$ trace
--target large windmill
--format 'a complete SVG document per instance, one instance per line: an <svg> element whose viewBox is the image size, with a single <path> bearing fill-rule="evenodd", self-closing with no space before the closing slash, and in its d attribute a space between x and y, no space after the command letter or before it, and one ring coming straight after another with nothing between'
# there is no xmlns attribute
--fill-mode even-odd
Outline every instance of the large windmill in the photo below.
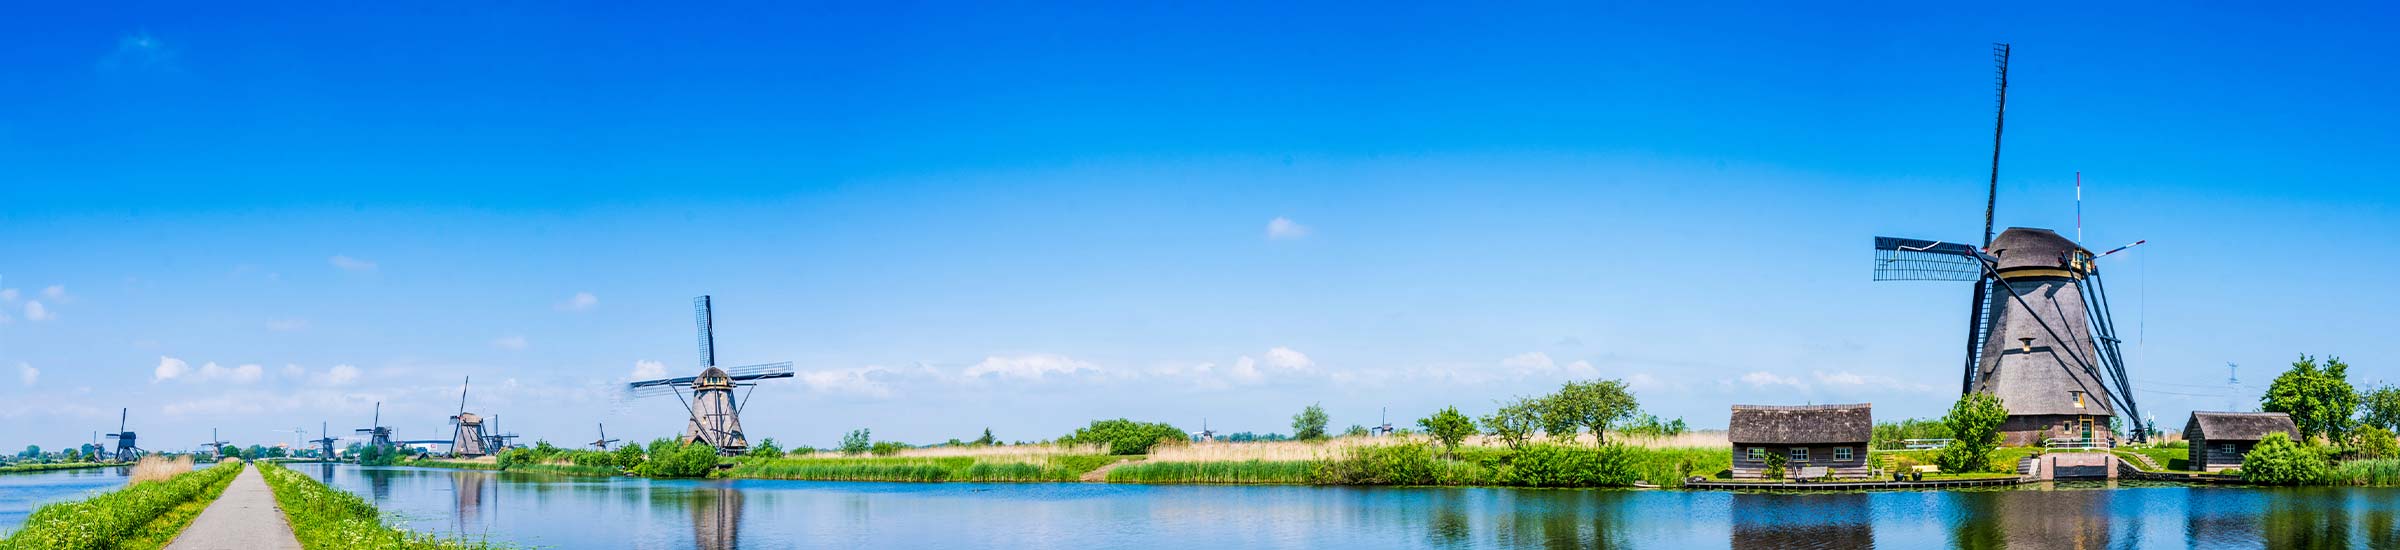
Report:
<svg viewBox="0 0 2400 550"><path fill-rule="evenodd" d="M2141 418L2129 385L2096 259L2135 245L2096 254L2049 229L2010 228L1996 236L1992 234L2001 129L2004 125L2009 46L2001 43L1993 50L1998 66L1999 115L1996 119L1993 163L1986 205L1984 247L1959 242L1887 237L1876 237L1874 280L1928 280L1974 282L1961 392L1985 392L1998 396L2010 414L2000 430L2010 444L2031 444L2044 438L2093 439L2110 436L2105 419L2119 415ZM2136 441L2146 438L2142 430L2134 431Z"/></svg>
<svg viewBox="0 0 2400 550"><path fill-rule="evenodd" d="M794 377L792 362L778 362L723 369L716 366L712 328L711 297L704 295L694 299L695 319L698 331L698 347L701 371L697 376L630 382L627 389L636 397L674 394L687 410L688 422L682 441L706 443L725 455L737 455L747 450L748 445L739 419L742 403L747 402L747 393L739 401L733 396L735 388L748 387L754 389L757 380ZM691 397L686 401L682 387L691 389Z"/></svg>
<svg viewBox="0 0 2400 550"><path fill-rule="evenodd" d="M370 428L355 429L356 433L369 435L368 447L393 447L392 433L389 427L380 424L380 402L376 402L373 420Z"/></svg>
<svg viewBox="0 0 2400 550"><path fill-rule="evenodd" d="M136 460L145 452L136 445L136 433L125 429L129 413L129 408L123 408L121 411L119 432L107 434L106 438L116 440L115 449L113 459L118 461L129 462Z"/></svg>
<svg viewBox="0 0 2400 550"><path fill-rule="evenodd" d="M491 441L485 434L483 418L465 410L467 390L471 382L471 377L467 377L462 383L461 398L458 412L449 418L454 434L450 442L452 457L471 458L488 454Z"/></svg>

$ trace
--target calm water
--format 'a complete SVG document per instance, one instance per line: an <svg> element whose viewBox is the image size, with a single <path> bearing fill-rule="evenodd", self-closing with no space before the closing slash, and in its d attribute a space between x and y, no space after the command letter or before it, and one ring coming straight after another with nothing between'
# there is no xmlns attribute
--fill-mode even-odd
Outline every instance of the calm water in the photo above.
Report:
<svg viewBox="0 0 2400 550"><path fill-rule="evenodd" d="M405 468L299 465L295 467L369 499L416 529L558 548L789 548L802 547L963 548L1510 548L1523 547L1742 548L1919 548L1948 546L2050 548L2229 548L2400 547L2400 489L2262 489L2162 486L2101 490L2095 485L1980 492L1901 492L1834 494L1734 494L1717 492L1111 485L1099 484L917 484L766 481L660 481Z"/></svg>
<svg viewBox="0 0 2400 550"><path fill-rule="evenodd" d="M65 500L81 499L92 493L113 490L127 482L129 469L125 467L82 469L0 474L0 532L12 532L19 527L33 510L43 504Z"/></svg>

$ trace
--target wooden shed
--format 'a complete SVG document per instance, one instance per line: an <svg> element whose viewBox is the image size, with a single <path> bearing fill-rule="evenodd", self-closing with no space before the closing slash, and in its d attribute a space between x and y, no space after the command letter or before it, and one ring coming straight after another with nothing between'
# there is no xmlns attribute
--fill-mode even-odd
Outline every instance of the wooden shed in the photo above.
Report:
<svg viewBox="0 0 2400 550"><path fill-rule="evenodd" d="M1733 405L1728 435L1733 447L1732 476L1737 479L1764 479L1769 453L1785 457L1786 478L1796 476L1805 468L1824 467L1836 478L1862 478L1871 475L1866 453L1872 433L1871 404L1795 406Z"/></svg>
<svg viewBox="0 0 2400 550"><path fill-rule="evenodd" d="M2244 456L2267 434L2281 432L2296 440L2300 437L2295 424L2285 412L2261 412L2251 413L2194 411L2187 423L2182 436L2189 442L2187 469L2214 472L2240 467Z"/></svg>

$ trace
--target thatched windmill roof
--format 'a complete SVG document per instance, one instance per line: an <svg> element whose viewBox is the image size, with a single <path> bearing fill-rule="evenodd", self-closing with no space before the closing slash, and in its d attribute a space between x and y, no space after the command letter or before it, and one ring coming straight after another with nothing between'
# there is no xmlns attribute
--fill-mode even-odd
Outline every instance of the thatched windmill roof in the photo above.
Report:
<svg viewBox="0 0 2400 550"><path fill-rule="evenodd" d="M2255 413L2194 411L2186 428L2187 432L2196 431L2210 441L2253 441L2261 439L2269 433L2282 432L2296 439L2299 433L2295 424L2286 413L2274 412L2259 412Z"/></svg>
<svg viewBox="0 0 2400 550"><path fill-rule="evenodd" d="M2031 269L2049 269L2053 270L2072 269L2080 272L2082 268L2073 266L2069 259L2073 257L2072 252L2082 251L2086 257L2089 253L2077 244L2049 229L2012 227L1994 238L1987 250L1999 260L1995 271L2006 272Z"/></svg>
<svg viewBox="0 0 2400 550"><path fill-rule="evenodd" d="M1871 404L1844 404L1838 405L1782 406L1750 405L1733 405L1728 439L1735 444L1760 444L1793 445L1865 442L1871 440L1872 428Z"/></svg>

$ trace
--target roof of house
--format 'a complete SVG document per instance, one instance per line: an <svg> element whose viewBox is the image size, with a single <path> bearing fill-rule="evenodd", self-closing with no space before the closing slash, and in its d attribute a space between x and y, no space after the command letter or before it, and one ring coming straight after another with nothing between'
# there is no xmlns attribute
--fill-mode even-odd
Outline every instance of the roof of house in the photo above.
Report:
<svg viewBox="0 0 2400 550"><path fill-rule="evenodd" d="M1728 438L1734 443L1781 444L1856 443L1870 441L1872 432L1871 404L1844 404L1838 405L1782 406L1752 405L1733 405Z"/></svg>
<svg viewBox="0 0 2400 550"><path fill-rule="evenodd" d="M2209 440L2220 440L2237 441L2262 439L2266 434L2280 431L2297 438L2298 432L2297 427L2286 413L2274 412L2218 412L2194 411L2187 425L2187 431L2197 428L2202 436Z"/></svg>

